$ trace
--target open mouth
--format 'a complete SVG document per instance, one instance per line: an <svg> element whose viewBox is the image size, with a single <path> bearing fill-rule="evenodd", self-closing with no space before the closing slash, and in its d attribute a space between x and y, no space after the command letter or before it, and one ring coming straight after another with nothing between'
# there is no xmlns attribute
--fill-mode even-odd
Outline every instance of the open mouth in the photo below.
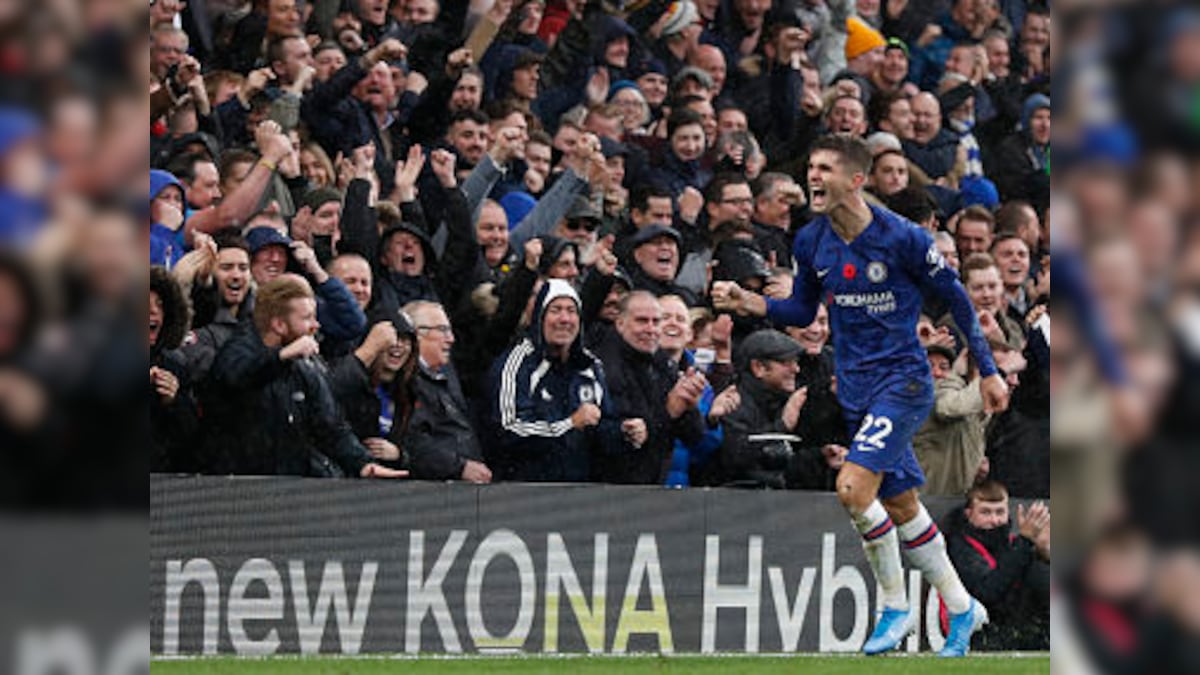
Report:
<svg viewBox="0 0 1200 675"><path fill-rule="evenodd" d="M151 337L155 337L157 336L161 326L160 322L152 319L149 323L149 332Z"/></svg>
<svg viewBox="0 0 1200 675"><path fill-rule="evenodd" d="M415 255L410 254L406 254L401 257L401 263L405 265L415 265L417 261Z"/></svg>
<svg viewBox="0 0 1200 675"><path fill-rule="evenodd" d="M810 186L810 201L815 206L822 204L826 201L827 194L826 190L822 187Z"/></svg>
<svg viewBox="0 0 1200 675"><path fill-rule="evenodd" d="M682 330L678 327L674 326L670 326L663 329L662 333L663 337L672 338L679 338L682 334Z"/></svg>

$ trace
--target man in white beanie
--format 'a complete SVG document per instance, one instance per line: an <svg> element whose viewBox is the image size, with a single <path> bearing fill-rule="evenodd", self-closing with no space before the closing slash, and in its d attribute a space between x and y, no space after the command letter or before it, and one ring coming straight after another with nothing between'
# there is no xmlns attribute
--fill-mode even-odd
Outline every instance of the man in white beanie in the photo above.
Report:
<svg viewBox="0 0 1200 675"><path fill-rule="evenodd" d="M623 449L620 421L615 417L600 361L581 345L581 300L569 283L559 279L549 279L538 293L528 335L499 358L492 367L490 397L492 404L487 458L498 480L525 481L590 481L592 454Z"/></svg>

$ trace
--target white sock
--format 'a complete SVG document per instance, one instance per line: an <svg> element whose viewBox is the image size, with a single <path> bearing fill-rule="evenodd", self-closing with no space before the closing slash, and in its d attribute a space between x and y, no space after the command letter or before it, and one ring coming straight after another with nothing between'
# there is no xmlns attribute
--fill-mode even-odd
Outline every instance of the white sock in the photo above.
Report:
<svg viewBox="0 0 1200 675"><path fill-rule="evenodd" d="M921 505L917 516L911 520L898 526L899 538L904 544L905 553L911 565L920 570L927 581L937 589L949 612L953 614L962 613L970 607L970 598L948 556L944 537L931 518L925 507Z"/></svg>
<svg viewBox="0 0 1200 675"><path fill-rule="evenodd" d="M878 500L874 500L862 514L851 513L853 524L862 536L864 552L882 591L881 604L887 608L899 610L908 610L908 603L896 529L886 510Z"/></svg>

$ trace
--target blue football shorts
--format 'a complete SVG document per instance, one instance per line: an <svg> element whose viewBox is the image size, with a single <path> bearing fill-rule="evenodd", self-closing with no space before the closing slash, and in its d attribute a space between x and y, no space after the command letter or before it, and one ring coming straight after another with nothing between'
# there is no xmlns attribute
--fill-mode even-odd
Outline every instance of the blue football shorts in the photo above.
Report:
<svg viewBox="0 0 1200 675"><path fill-rule="evenodd" d="M918 488L925 483L925 477L913 449L912 438L928 418L934 403L934 394L931 386L910 379L901 386L891 386L877 392L864 410L845 410L846 419L853 438L846 460L883 475L878 495L882 499L890 498L912 488Z"/></svg>

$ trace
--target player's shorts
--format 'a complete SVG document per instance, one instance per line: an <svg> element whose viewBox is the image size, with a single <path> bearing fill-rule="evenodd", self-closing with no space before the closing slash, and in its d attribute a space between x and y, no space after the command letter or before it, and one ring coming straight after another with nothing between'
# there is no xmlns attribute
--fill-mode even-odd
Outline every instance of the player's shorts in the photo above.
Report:
<svg viewBox="0 0 1200 675"><path fill-rule="evenodd" d="M905 385L886 388L875 396L865 411L846 410L847 423L854 436L846 460L883 475L878 495L882 499L890 498L912 488L917 488L925 484L925 477L913 450L912 439L927 419L934 402L933 387L911 379Z"/></svg>

